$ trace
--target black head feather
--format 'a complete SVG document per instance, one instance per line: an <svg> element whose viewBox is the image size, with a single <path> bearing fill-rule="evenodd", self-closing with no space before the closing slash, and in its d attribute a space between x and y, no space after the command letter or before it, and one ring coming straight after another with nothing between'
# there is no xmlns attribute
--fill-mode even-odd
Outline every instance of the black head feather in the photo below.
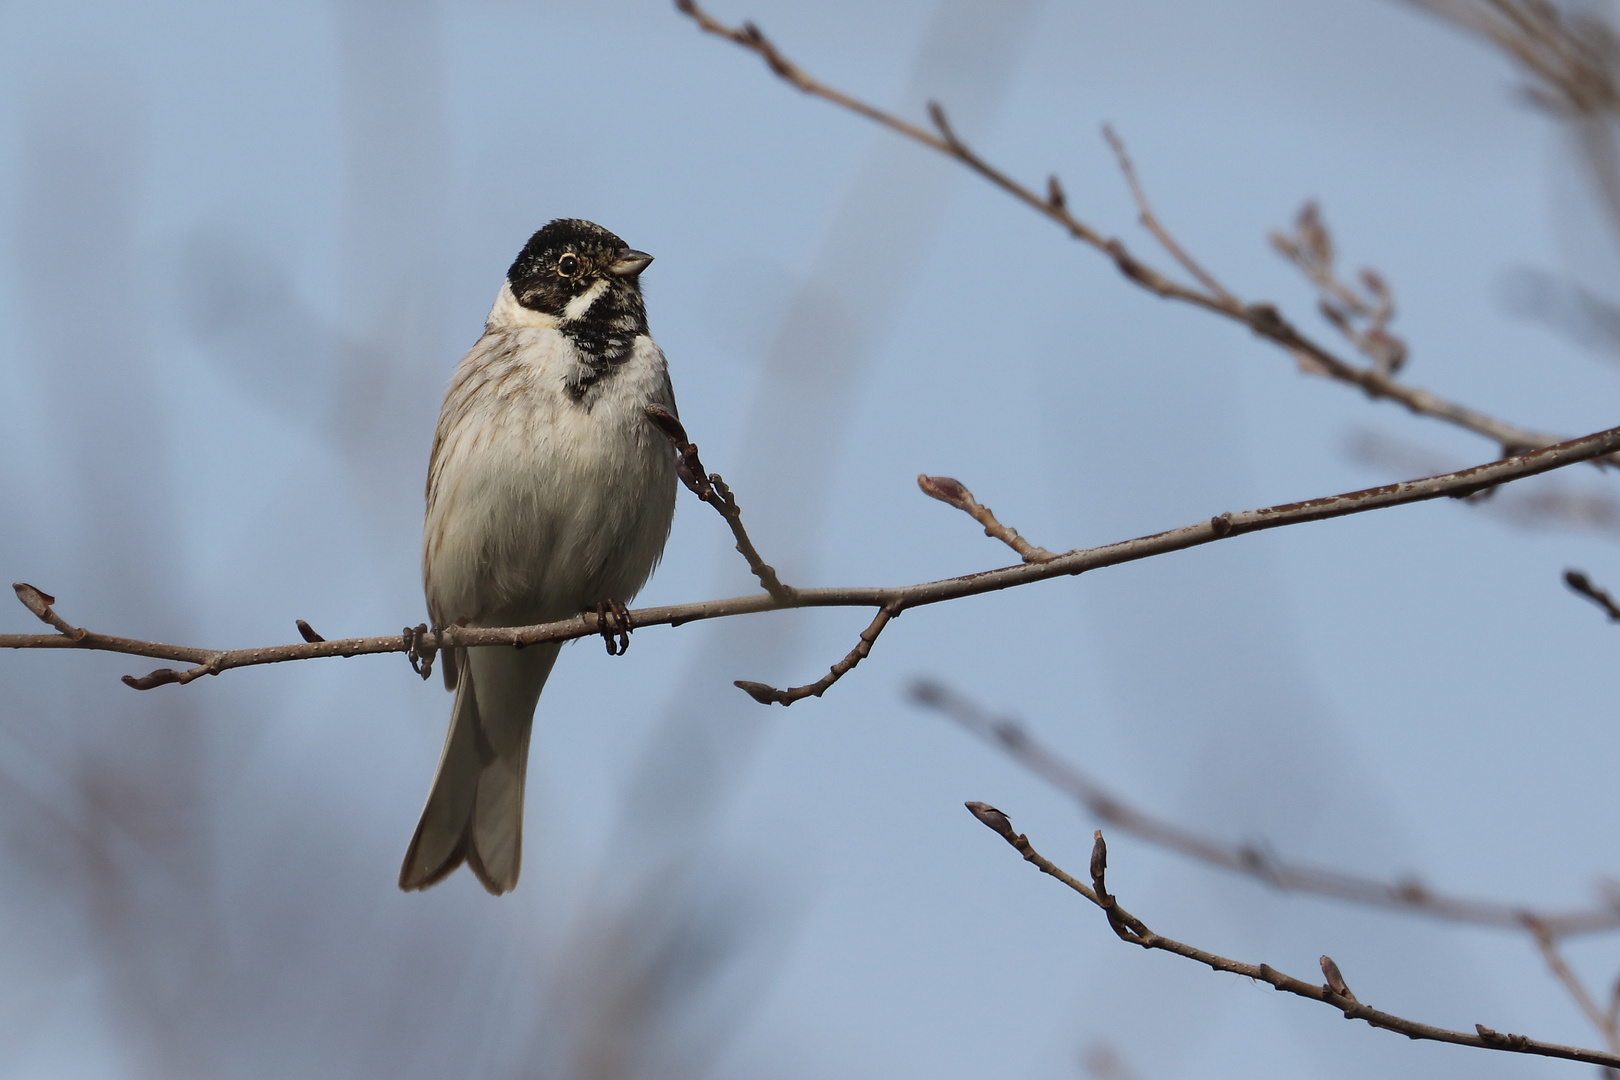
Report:
<svg viewBox="0 0 1620 1080"><path fill-rule="evenodd" d="M559 329L573 341L587 370L569 388L578 397L603 376L630 357L636 337L649 333L638 274L651 258L629 248L618 236L591 222L579 219L556 219L533 234L508 271L507 280L519 305L560 319ZM569 315L569 304L594 289L598 290L588 306Z"/></svg>

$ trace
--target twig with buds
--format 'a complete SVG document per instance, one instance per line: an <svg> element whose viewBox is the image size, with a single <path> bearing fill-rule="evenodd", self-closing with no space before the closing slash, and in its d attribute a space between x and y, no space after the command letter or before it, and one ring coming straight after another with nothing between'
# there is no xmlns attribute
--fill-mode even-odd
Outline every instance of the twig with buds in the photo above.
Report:
<svg viewBox="0 0 1620 1080"><path fill-rule="evenodd" d="M931 102L928 112L935 129L933 133L817 80L787 58L752 22L733 28L712 17L693 0L676 0L676 8L693 19L703 31L723 37L760 56L774 74L803 92L838 105L955 160L1061 227L1068 235L1107 255L1124 277L1159 296L1197 306L1240 324L1294 356L1303 369L1359 388L1371 398L1396 402L1414 413L1445 421L1493 440L1507 457L1523 449L1556 443L1559 437L1525 428L1447 400L1431 392L1404 384L1375 364L1362 365L1346 360L1299 330L1270 303L1243 301L1202 271L1150 212L1155 234L1171 254L1201 282L1197 289L1178 283L1131 253L1121 239L1109 237L1071 213L1059 179L1050 176L1045 195L1022 184L984 159L955 133L942 106ZM1134 193L1142 192L1133 168L1126 175Z"/></svg>
<svg viewBox="0 0 1620 1080"><path fill-rule="evenodd" d="M1006 814L983 802L967 802L970 812L1045 874L1055 878L1102 910L1115 934L1127 943L1184 957L1220 972L1229 972L1264 982L1283 992L1332 1006L1347 1018L1417 1039L1578 1061L1614 1068L1620 1067L1620 1054L1550 1043L1515 1034L1504 1034L1479 1024L1472 1034L1417 1022L1364 1005L1351 993L1336 963L1324 955L1321 964L1326 983L1317 984L1285 974L1263 963L1255 964L1234 960L1156 933L1120 905L1106 890L1104 878L1107 862L1106 844L1100 831L1096 832L1090 865L1092 885L1082 883L1035 850L1025 835L1015 832Z"/></svg>
<svg viewBox="0 0 1620 1080"><path fill-rule="evenodd" d="M654 404L646 407L648 417L672 443L679 457L678 474L686 487L720 514L732 531L738 552L744 556L751 570L772 598L785 605L793 600L794 590L780 581L774 568L764 562L748 535L741 521L741 511L731 490L718 473L705 473L696 445L688 440L684 427L676 416L663 406Z"/></svg>
<svg viewBox="0 0 1620 1080"><path fill-rule="evenodd" d="M1305 203L1297 215L1293 234L1274 232L1268 237L1274 249L1301 271L1318 291L1318 311L1383 374L1393 377L1402 369L1409 354L1405 342L1387 329L1395 314L1393 293L1381 275L1368 268L1359 273L1360 290L1338 278L1332 236L1315 201Z"/></svg>
<svg viewBox="0 0 1620 1080"><path fill-rule="evenodd" d="M779 597L769 593L628 611L631 625L647 627L805 607L866 607L902 610L954 600L1165 554L1244 534L1470 493L1620 451L1619 427L1460 471L1298 502L1223 514L1179 528L1093 548L1077 549L1044 560L898 587L848 587L798 588ZM426 655L450 647L517 646L568 640L598 634L611 624L593 611L555 622L522 627L446 627L425 632L417 627L399 634L232 650L211 650L102 635L68 625L56 615L44 593L21 582L14 588L28 608L58 631L54 634L0 634L0 649L67 648L124 653L197 664L187 672L164 669L128 683L142 689L169 683L182 683L235 668L321 657L389 653Z"/></svg>
<svg viewBox="0 0 1620 1080"><path fill-rule="evenodd" d="M1019 535L1016 530L1000 523L991 510L978 502L970 491L961 482L949 477L920 474L917 480L920 489L932 498L946 503L970 515L984 527L985 534L1008 545L1027 563L1047 562L1057 556L1045 548L1033 545Z"/></svg>

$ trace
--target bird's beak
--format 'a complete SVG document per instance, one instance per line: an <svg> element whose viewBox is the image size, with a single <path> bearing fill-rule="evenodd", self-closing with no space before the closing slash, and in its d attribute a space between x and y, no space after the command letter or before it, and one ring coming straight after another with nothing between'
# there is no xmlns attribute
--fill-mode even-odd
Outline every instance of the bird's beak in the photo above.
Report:
<svg viewBox="0 0 1620 1080"><path fill-rule="evenodd" d="M620 252L617 260L606 269L612 275L620 277L636 277L654 260L652 255L633 249L625 249Z"/></svg>

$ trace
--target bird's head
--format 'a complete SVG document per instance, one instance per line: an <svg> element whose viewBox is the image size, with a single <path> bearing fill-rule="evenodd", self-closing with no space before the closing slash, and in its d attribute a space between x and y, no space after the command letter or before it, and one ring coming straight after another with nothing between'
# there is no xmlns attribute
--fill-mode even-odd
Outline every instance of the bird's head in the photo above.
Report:
<svg viewBox="0 0 1620 1080"><path fill-rule="evenodd" d="M532 236L510 268L507 277L513 296L521 306L556 318L564 323L583 319L594 310L598 317L607 312L641 308L638 276L654 257L628 247L619 237L591 222L578 219L557 219L545 225Z"/></svg>

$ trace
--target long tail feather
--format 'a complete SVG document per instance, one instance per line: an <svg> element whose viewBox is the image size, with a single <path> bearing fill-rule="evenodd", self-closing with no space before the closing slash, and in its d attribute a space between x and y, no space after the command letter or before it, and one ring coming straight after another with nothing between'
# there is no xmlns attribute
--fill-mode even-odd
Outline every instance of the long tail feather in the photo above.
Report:
<svg viewBox="0 0 1620 1080"><path fill-rule="evenodd" d="M465 860L487 890L498 895L515 887L520 873L523 801L530 732L539 695L558 653L559 645L534 645L521 650L500 647L457 650L458 681L451 722L433 786L400 870L399 886L405 890L425 889L446 877Z"/></svg>

